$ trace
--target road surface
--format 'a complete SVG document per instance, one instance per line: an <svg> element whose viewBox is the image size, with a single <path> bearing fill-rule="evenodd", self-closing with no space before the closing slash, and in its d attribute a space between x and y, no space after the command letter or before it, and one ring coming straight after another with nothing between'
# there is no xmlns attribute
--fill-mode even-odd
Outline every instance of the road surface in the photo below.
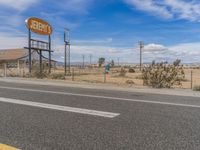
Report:
<svg viewBox="0 0 200 150"><path fill-rule="evenodd" d="M110 90L90 89L71 87L50 86L13 83L9 83L0 81L0 143L8 145L23 150L165 150L200 150L200 97L189 97L141 93Z"/></svg>

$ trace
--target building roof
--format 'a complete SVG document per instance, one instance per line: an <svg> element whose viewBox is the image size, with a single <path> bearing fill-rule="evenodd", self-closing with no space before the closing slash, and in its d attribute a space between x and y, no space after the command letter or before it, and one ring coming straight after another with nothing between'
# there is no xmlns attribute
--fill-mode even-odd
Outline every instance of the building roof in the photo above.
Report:
<svg viewBox="0 0 200 150"><path fill-rule="evenodd" d="M29 53L28 55L28 49L24 49L22 48L20 49L4 49L0 50L0 61L12 61L25 58L28 57ZM32 56L33 54L32 58L38 59L39 58L38 55L40 55L36 52L38 51L32 51ZM46 57L42 55L42 57L45 59L49 59L47 58ZM55 62L57 61L54 60L50 60Z"/></svg>
<svg viewBox="0 0 200 150"><path fill-rule="evenodd" d="M28 50L26 49L7 49L3 50L0 50L0 61L16 60L17 60L24 57L28 56Z"/></svg>

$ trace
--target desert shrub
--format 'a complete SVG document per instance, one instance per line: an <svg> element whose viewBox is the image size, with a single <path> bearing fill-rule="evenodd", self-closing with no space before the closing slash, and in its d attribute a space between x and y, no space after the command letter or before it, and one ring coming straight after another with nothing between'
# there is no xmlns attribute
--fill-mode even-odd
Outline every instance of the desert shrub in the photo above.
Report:
<svg viewBox="0 0 200 150"><path fill-rule="evenodd" d="M129 68L128 72L131 73L135 73L136 72L134 68Z"/></svg>
<svg viewBox="0 0 200 150"><path fill-rule="evenodd" d="M50 78L53 79L65 80L65 75L60 73L54 73L50 75Z"/></svg>
<svg viewBox="0 0 200 150"><path fill-rule="evenodd" d="M31 76L34 77L41 79L43 78L47 78L48 77L48 73L46 72L41 72L37 70L35 72L34 70Z"/></svg>
<svg viewBox="0 0 200 150"><path fill-rule="evenodd" d="M125 68L121 68L119 74L120 77L125 77L126 76L126 72Z"/></svg>
<svg viewBox="0 0 200 150"><path fill-rule="evenodd" d="M195 91L200 91L200 85L196 86L192 89Z"/></svg>
<svg viewBox="0 0 200 150"><path fill-rule="evenodd" d="M29 74L29 77L33 77L41 79L43 78L47 78L48 76L48 69L43 67L42 70L42 72L40 72L40 67L38 63L34 62L33 61L32 68L32 72L30 76Z"/></svg>
<svg viewBox="0 0 200 150"><path fill-rule="evenodd" d="M126 84L132 85L135 84L133 80L126 80Z"/></svg>
<svg viewBox="0 0 200 150"><path fill-rule="evenodd" d="M155 88L170 88L175 85L181 85L181 81L183 81L185 77L185 72L184 74L183 66L179 64L182 62L179 60L175 60L173 64L169 64L166 62L157 63L157 65L154 60L150 66L143 69L142 72L142 77L144 84L144 85L151 86Z"/></svg>
<svg viewBox="0 0 200 150"><path fill-rule="evenodd" d="M137 79L142 80L143 79L143 75L139 75L134 78Z"/></svg>

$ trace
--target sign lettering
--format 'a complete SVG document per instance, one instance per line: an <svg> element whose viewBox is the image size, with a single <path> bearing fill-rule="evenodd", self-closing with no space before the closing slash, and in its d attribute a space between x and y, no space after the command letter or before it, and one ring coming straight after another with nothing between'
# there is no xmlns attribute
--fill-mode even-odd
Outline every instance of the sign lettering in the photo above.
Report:
<svg viewBox="0 0 200 150"><path fill-rule="evenodd" d="M50 24L43 20L38 18L30 18L26 20L26 24L28 29L29 29L33 32L37 34L44 35L51 35L52 33L52 28Z"/></svg>

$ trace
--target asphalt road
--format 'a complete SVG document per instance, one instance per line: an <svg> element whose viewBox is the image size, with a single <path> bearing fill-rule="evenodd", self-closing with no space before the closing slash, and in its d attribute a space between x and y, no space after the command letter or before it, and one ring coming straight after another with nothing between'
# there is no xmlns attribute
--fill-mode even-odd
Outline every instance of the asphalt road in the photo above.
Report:
<svg viewBox="0 0 200 150"><path fill-rule="evenodd" d="M48 86L21 84L0 82L0 143L6 144L24 150L200 150L200 98L164 95L114 91L110 90L100 90L70 87Z"/></svg>

